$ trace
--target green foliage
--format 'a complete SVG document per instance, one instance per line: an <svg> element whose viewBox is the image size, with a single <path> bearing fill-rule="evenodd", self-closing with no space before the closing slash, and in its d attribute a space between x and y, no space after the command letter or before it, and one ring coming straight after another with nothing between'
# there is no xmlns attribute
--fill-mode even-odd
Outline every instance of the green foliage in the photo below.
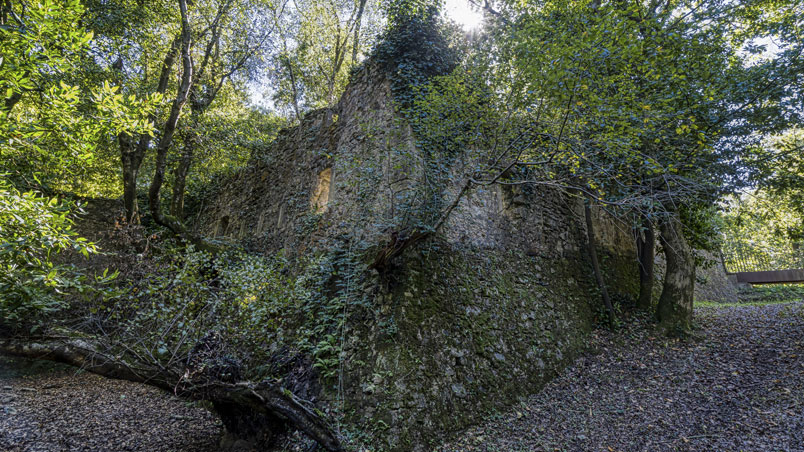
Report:
<svg viewBox="0 0 804 452"><path fill-rule="evenodd" d="M84 10L78 1L61 2L45 1L9 10L6 14L14 18L0 28L0 56L0 93L3 97L4 105L0 112L0 168L16 185L50 191L65 191L87 186L84 178L95 163L97 145L118 133L149 130L145 117L160 98L142 98L132 95L124 96L117 87L104 82L92 87L82 87L64 81L80 67L81 55L93 36L78 24Z"/></svg>
<svg viewBox="0 0 804 452"><path fill-rule="evenodd" d="M556 144L551 156L585 185L584 189L603 202L637 207L643 210L666 209L683 199L716 197L730 168L724 165L738 148L734 146L715 148L726 130L722 122L735 113L730 106L739 102L763 80L745 73L745 65L736 48L728 42L729 27L716 4L706 5L699 18L670 21L677 4L661 10L638 4L626 7L617 3L599 6L582 2L559 2L548 5L523 19L510 48L510 57L515 59L514 69L525 81L523 99ZM704 16L716 21L706 28L699 25Z"/></svg>
<svg viewBox="0 0 804 452"><path fill-rule="evenodd" d="M334 1L302 0L295 2L293 11L277 10L273 21L277 27L279 50L273 55L270 70L271 78L274 83L274 101L286 115L291 114L298 120L308 110L334 106L349 80L349 74L374 43L380 28L380 2L376 0L340 0Z"/></svg>
<svg viewBox="0 0 804 452"><path fill-rule="evenodd" d="M798 302L804 300L804 284L775 284L771 285L759 285L744 287L739 290L739 302L745 304L781 303Z"/></svg>
<svg viewBox="0 0 804 452"><path fill-rule="evenodd" d="M95 245L78 236L72 229L73 223L69 213L76 207L67 201L60 201L56 198L45 198L33 192L20 192L5 182L0 181L0 318L6 326L19 327L38 323L43 317L66 306L64 294L69 290L83 291L90 289L81 273L69 266L55 264L53 259L59 254L68 251L81 254L86 257L97 251ZM112 276L105 275L95 283L107 282Z"/></svg>
<svg viewBox="0 0 804 452"><path fill-rule="evenodd" d="M219 96L219 101L214 104L198 119L197 123L179 130L176 141L182 147L188 140L193 140L195 160L204 164L193 165L193 171L187 181L187 214L199 213L205 198L211 192L217 190L221 181L239 169L245 167L254 156L267 148L287 121L272 113L243 108L242 99L237 99L236 93L225 90ZM151 174L153 170L153 161L147 159L143 164L142 173ZM166 180L172 184L174 180L174 173L169 173ZM171 163L175 164L179 156L172 156Z"/></svg>
<svg viewBox="0 0 804 452"><path fill-rule="evenodd" d="M418 105L425 111L413 120L418 135L443 140L448 125L457 128L458 148L484 150L493 165L477 167L481 183L518 179L517 183L548 184L582 192L597 203L653 218L692 204L706 208L721 196L745 185L745 162L738 157L764 133L782 126L791 116L790 106L780 118L789 86L794 86L797 43L791 40L777 59L765 56L753 40L779 32L782 21L789 27L794 6L783 2L772 6L766 14L751 15L752 5L733 8L716 1L696 5L694 14L685 14L689 5L684 2L637 4L562 1L546 3L503 2L498 22L473 44L475 52L451 78L437 81Z"/></svg>
<svg viewBox="0 0 804 452"><path fill-rule="evenodd" d="M758 270L801 268L804 263L804 250L801 245L804 240L804 221L797 210L799 206L791 198L761 190L756 190L737 197L729 197L720 218L722 247L727 267L731 270L739 269L748 270L745 266Z"/></svg>
<svg viewBox="0 0 804 452"><path fill-rule="evenodd" d="M83 292L89 288L78 271L54 263L53 257L67 250L87 255L96 248L73 232L69 212L73 205L41 194L64 191L82 184L81 178L93 163L95 146L109 135L147 129L144 119L155 100L121 95L118 88L105 82L87 90L63 81L76 66L92 35L80 26L83 9L78 1L41 1L29 4L5 2L0 8L0 59L0 93L3 103L0 113L0 242L0 263L4 271L0 279L0 309L4 320L17 327L38 322L42 316L64 306L61 294L68 288Z"/></svg>
<svg viewBox="0 0 804 452"><path fill-rule="evenodd" d="M121 337L115 338L123 343L136 338L138 353L162 364L181 362L194 345L212 333L224 344L229 357L242 363L247 378L282 377L280 364L293 356L308 356L324 378L328 380L334 376L342 357L342 334L349 298L336 280L345 269L336 266L341 258L334 255L312 257L304 261L290 262L281 256L266 257L247 254L241 251L231 251L215 256L191 248L184 250L167 245L152 260L139 264L147 267L147 274L128 279L119 285L115 296L99 299L85 306L88 317L97 319L98 324L115 325Z"/></svg>
<svg viewBox="0 0 804 452"><path fill-rule="evenodd" d="M681 221L686 229L686 238L693 249L710 251L714 252L718 250L722 242L719 232L720 220L720 211L717 205L704 202L695 203L691 202L686 205L680 206L679 211Z"/></svg>
<svg viewBox="0 0 804 452"><path fill-rule="evenodd" d="M763 144L752 149L749 162L752 167L756 169L754 176L754 181L761 190L768 191L772 197L784 201L784 205L795 212L799 219L804 220L804 151L804 129L796 127L767 139ZM804 235L804 226L798 226L798 233Z"/></svg>
<svg viewBox="0 0 804 452"><path fill-rule="evenodd" d="M488 139L495 132L502 132L494 126L500 123L497 112L504 111L497 102L497 98L484 84L481 77L473 77L470 69L463 67L454 70L451 74L432 78L425 87L420 87L414 91L417 96L409 113L411 125L416 132L421 148L429 152L440 152L451 156L460 152L466 155L471 154L473 149L482 148L488 149L493 146L493 140Z"/></svg>
<svg viewBox="0 0 804 452"><path fill-rule="evenodd" d="M394 109L404 118L397 127L381 132L382 139L372 144L385 151L380 154L380 161L366 166L364 156L354 156L353 170L358 191L373 193L383 166L393 169L396 178L405 182L388 197L395 209L381 214L387 217L377 224L378 229L394 233L403 240L412 235L426 233L432 230L442 216L445 203L444 194L453 175L449 172L451 163L458 154L460 144L457 139L466 128L462 127L447 130L449 124L443 123L439 132L430 133L424 128L438 118L437 107L429 104L437 101L434 82L439 76L447 76L459 63L461 49L458 43L458 29L447 24L439 18L439 2L403 2L392 3L388 12L389 23L371 57L363 70L374 71L378 69L389 79ZM362 126L368 138L377 135L373 124L366 123ZM376 251L377 242L357 246L364 251ZM412 127L415 137L408 137L408 125Z"/></svg>
<svg viewBox="0 0 804 452"><path fill-rule="evenodd" d="M16 93L29 92L41 87L40 83L45 75L67 71L73 67L72 61L93 36L83 31L79 24L83 9L78 0L63 1L46 0L15 8L3 6L4 23L0 30L3 38L0 42L0 51L3 58L0 67L0 87L6 99L10 98Z"/></svg>
<svg viewBox="0 0 804 452"><path fill-rule="evenodd" d="M426 94L426 87L433 77L448 74L455 68L459 60L459 55L454 43L450 41L450 33L455 33L456 29L452 29L439 18L440 3L426 0L398 0L389 6L389 24L374 52L372 60L380 64L387 72L391 80L392 93L400 111L410 117L415 116L416 110L408 111L421 96Z"/></svg>

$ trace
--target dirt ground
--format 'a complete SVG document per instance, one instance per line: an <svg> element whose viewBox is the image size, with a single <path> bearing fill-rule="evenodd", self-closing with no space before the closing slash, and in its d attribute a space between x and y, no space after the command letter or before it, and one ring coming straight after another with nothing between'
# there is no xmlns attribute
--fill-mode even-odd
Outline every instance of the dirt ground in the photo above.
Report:
<svg viewBox="0 0 804 452"><path fill-rule="evenodd" d="M683 341L662 339L647 323L637 323L616 334L601 331L592 336L592 344L598 353L584 356L538 393L506 413L494 416L482 425L466 431L441 448L441 452L474 451L714 451L722 452L804 451L804 302L759 305L730 305L696 308L696 319L700 327L697 338Z"/></svg>
<svg viewBox="0 0 804 452"><path fill-rule="evenodd" d="M138 384L108 379L87 373L76 373L75 369L43 362L11 358L0 355L0 451L8 452L103 451L159 451L196 452L217 450L221 428L216 418L205 409L178 399L157 389Z"/></svg>
<svg viewBox="0 0 804 452"><path fill-rule="evenodd" d="M596 451L610 452L653 451L804 451L804 301L772 304L710 306L696 309L696 320L700 328L695 339L669 340L656 333L648 322L635 321L616 333L598 331L589 338L592 352L582 357L537 394L506 412L489 417L483 424L455 436L455 440L438 449L443 452ZM107 379L52 364L0 357L0 451L18 452L89 451L216 451L222 426L207 410L146 386Z"/></svg>

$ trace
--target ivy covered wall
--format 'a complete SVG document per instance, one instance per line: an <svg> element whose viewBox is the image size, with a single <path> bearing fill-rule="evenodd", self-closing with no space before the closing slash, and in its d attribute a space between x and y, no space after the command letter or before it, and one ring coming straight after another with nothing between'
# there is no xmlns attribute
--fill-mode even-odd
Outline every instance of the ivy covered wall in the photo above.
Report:
<svg viewBox="0 0 804 452"><path fill-rule="evenodd" d="M535 392L581 350L601 303L587 259L582 203L557 189L497 186L470 189L435 235L409 248L382 271L370 268L373 254L400 235L427 228L459 189L461 171L472 162L455 155L443 158L422 153L412 129L394 107L391 82L383 65L367 65L356 74L336 108L309 113L298 127L287 130L247 168L226 181L206 203L197 226L203 233L243 243L250 252L300 257L318 256L331 274L316 303L332 305L335 319L320 338L329 352L318 359L322 391L320 398L343 421L342 430L354 443L368 443L383 450L428 450L431 443L522 397ZM622 298L635 297L637 289L633 242L627 229L614 219L596 211L597 236L611 293Z"/></svg>

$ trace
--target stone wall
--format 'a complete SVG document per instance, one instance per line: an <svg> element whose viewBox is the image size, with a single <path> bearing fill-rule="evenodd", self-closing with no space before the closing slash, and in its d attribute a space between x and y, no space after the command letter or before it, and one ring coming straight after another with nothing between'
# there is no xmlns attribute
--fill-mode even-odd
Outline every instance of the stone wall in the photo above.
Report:
<svg viewBox="0 0 804 452"><path fill-rule="evenodd" d="M411 129L393 110L389 83L379 68L370 66L357 73L339 103L331 110L319 110L307 114L299 126L284 130L267 150L254 156L249 166L224 182L202 208L196 228L206 235L247 241L264 250L304 248L342 234L380 243L390 230L405 230L422 223L432 223L434 213L424 211L434 195L419 188L431 184ZM494 249L519 249L524 252L557 256L578 252L582 243L583 211L579 201L552 188L530 188L494 186L471 189L441 231L447 242L463 246ZM607 250L621 254L633 253L633 242L625 228L609 216L596 214L598 242ZM445 203L453 198L460 181L458 175L444 180L439 195ZM451 173L458 174L473 163L453 159Z"/></svg>
<svg viewBox="0 0 804 452"><path fill-rule="evenodd" d="M718 255L708 251L696 250L696 275L694 291L694 302L737 302L739 298L737 281L734 277L727 274L724 266ZM654 302L657 302L660 296L666 265L661 249L657 247L654 263L655 267L654 272L655 281L653 295Z"/></svg>
<svg viewBox="0 0 804 452"><path fill-rule="evenodd" d="M736 279L731 278L727 275L726 270L719 256L714 253L708 252L699 252L698 254L700 263L696 269L695 301L726 302L734 302L738 301L738 289Z"/></svg>
<svg viewBox="0 0 804 452"><path fill-rule="evenodd" d="M324 399L343 411L347 436L373 444L374 450L421 451L493 410L501 409L537 390L581 350L601 304L588 263L582 205L576 198L555 189L542 187L518 188L497 185L469 190L435 237L405 251L392 271L368 275L359 290L366 294L369 306L351 314L343 330L343 363L337 382L325 385ZM470 163L454 157L439 184L435 184L409 126L393 111L389 83L379 68L368 66L357 73L335 109L308 114L299 126L282 132L274 144L247 167L224 183L217 194L208 200L196 227L205 234L240 240L255 252L299 254L325 253L336 241L370 251L388 241L390 236L408 232L433 221L433 207L447 205L459 189L461 168ZM617 297L636 297L634 245L626 228L611 217L595 211L596 233L611 292Z"/></svg>

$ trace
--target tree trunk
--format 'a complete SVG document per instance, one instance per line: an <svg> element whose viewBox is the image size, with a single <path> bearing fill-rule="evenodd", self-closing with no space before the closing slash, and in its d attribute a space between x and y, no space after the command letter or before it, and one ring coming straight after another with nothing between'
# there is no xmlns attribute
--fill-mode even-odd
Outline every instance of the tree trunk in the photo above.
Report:
<svg viewBox="0 0 804 452"><path fill-rule="evenodd" d="M285 56L282 60L286 63L286 65L290 79L291 85L291 92L293 103L294 112L298 121L301 122L302 116L298 101L299 101L298 89L297 88L297 83L294 70L293 71L292 63L289 57Z"/></svg>
<svg viewBox="0 0 804 452"><path fill-rule="evenodd" d="M255 449L259 450L268 449L272 446L278 436L284 433L288 430L286 425L277 416L256 411L252 409L228 402L214 402L213 407L214 411L219 415L224 426L224 433L219 446L221 450L241 450L246 449L251 450Z"/></svg>
<svg viewBox="0 0 804 452"><path fill-rule="evenodd" d="M177 90L177 95L172 104L170 113L165 123L156 153L155 172L149 190L149 205L151 213L156 223L167 227L176 232L174 225L179 222L172 218L168 218L162 213L160 199L161 188L164 181L165 172L167 161L167 154L170 148L177 127L180 114L187 101L192 82L193 72L193 65L190 53L191 33L187 9L186 0L179 0L182 20L181 45L182 73L180 84Z"/></svg>
<svg viewBox="0 0 804 452"><path fill-rule="evenodd" d="M65 363L102 376L145 384L157 387L187 399L211 401L227 430L224 442L233 443L242 441L258 447L268 446L276 435L291 426L302 431L328 451L343 451L340 441L324 419L309 407L310 403L295 396L292 392L276 383L265 381L258 383L246 382L190 381L191 370L174 369L130 361L103 351L101 347L87 339L58 339L31 341L0 339L0 351L13 355Z"/></svg>
<svg viewBox="0 0 804 452"><path fill-rule="evenodd" d="M355 29L354 30L353 44L352 55L352 64L355 65L357 64L357 59L358 55L360 34L362 23L362 17L365 7L367 0L360 0L359 5L358 11L355 20L354 25Z"/></svg>
<svg viewBox="0 0 804 452"><path fill-rule="evenodd" d="M193 80L193 63L190 48L192 40L186 0L179 0L182 20L182 29L180 37L181 47L182 74L176 97L172 103L171 110L164 126L156 151L155 168L154 175L149 188L148 197L150 213L156 223L169 229L175 234L191 242L199 249L215 254L219 252L221 248L192 233L179 219L162 211L160 194L164 180L167 163L167 154L172 144L182 110L187 102Z"/></svg>
<svg viewBox="0 0 804 452"><path fill-rule="evenodd" d="M137 199L137 181L139 169L151 142L151 135L145 134L140 136L135 149L133 138L121 133L119 139L123 177L124 202L126 221L130 223L139 223L139 215ZM166 91L173 65L181 40L178 36L172 43L164 59L156 92L163 95ZM152 113L149 117L149 122L153 122L156 116Z"/></svg>
<svg viewBox="0 0 804 452"><path fill-rule="evenodd" d="M135 147L134 138L124 133L118 134L118 140L121 154L121 158L123 181L123 193L126 223L131 224L135 224L139 223L139 216L137 198L137 177L144 153L139 152L140 146Z"/></svg>
<svg viewBox="0 0 804 452"><path fill-rule="evenodd" d="M22 96L22 92L16 91L9 96L4 98L3 102L0 105L0 112L7 115L20 100ZM8 25L9 14L12 14L12 5L11 0L5 0L0 3L0 25L4 26ZM25 71L25 77L29 75L28 71Z"/></svg>
<svg viewBox="0 0 804 452"><path fill-rule="evenodd" d="M123 193L126 223L131 224L135 224L139 223L139 216L137 198L137 178L138 170L137 166L133 164L131 156L123 154L122 158L123 168Z"/></svg>
<svg viewBox="0 0 804 452"><path fill-rule="evenodd" d="M660 240L666 257L666 269L662 291L657 308L656 316L658 321L669 333L683 333L691 330L693 307L695 272L695 265L693 253L683 234L682 225L678 218L674 216L663 221L660 226Z"/></svg>
<svg viewBox="0 0 804 452"><path fill-rule="evenodd" d="M14 106L21 100L22 94L21 92L13 92L10 96L5 98L1 109L2 113L6 114L10 113Z"/></svg>
<svg viewBox="0 0 804 452"><path fill-rule="evenodd" d="M652 297L654 277L655 235L653 226L648 218L643 217L642 230L637 233L636 238L640 284L639 295L637 302L637 308L643 310L649 310L652 305Z"/></svg>
<svg viewBox="0 0 804 452"><path fill-rule="evenodd" d="M598 287L600 290L608 316L609 326L613 328L615 317L613 308L599 264L596 248L596 243L590 203L586 202L584 206L584 211L587 233L589 255L592 265Z"/></svg>
<svg viewBox="0 0 804 452"><path fill-rule="evenodd" d="M438 219L431 229L427 230L401 231L391 231L389 242L379 249L370 268L383 272L389 268L392 260L403 253L409 247L416 244L429 237L440 229L448 220L451 214L458 205L464 196L472 187L473 183L471 178L467 178L449 205L441 213Z"/></svg>
<svg viewBox="0 0 804 452"><path fill-rule="evenodd" d="M170 214L180 221L183 220L184 197L186 189L186 180L192 161L196 144L197 136L196 131L198 126L198 122L195 118L195 113L193 113L194 120L193 121L184 143L181 156L176 169L172 191Z"/></svg>

